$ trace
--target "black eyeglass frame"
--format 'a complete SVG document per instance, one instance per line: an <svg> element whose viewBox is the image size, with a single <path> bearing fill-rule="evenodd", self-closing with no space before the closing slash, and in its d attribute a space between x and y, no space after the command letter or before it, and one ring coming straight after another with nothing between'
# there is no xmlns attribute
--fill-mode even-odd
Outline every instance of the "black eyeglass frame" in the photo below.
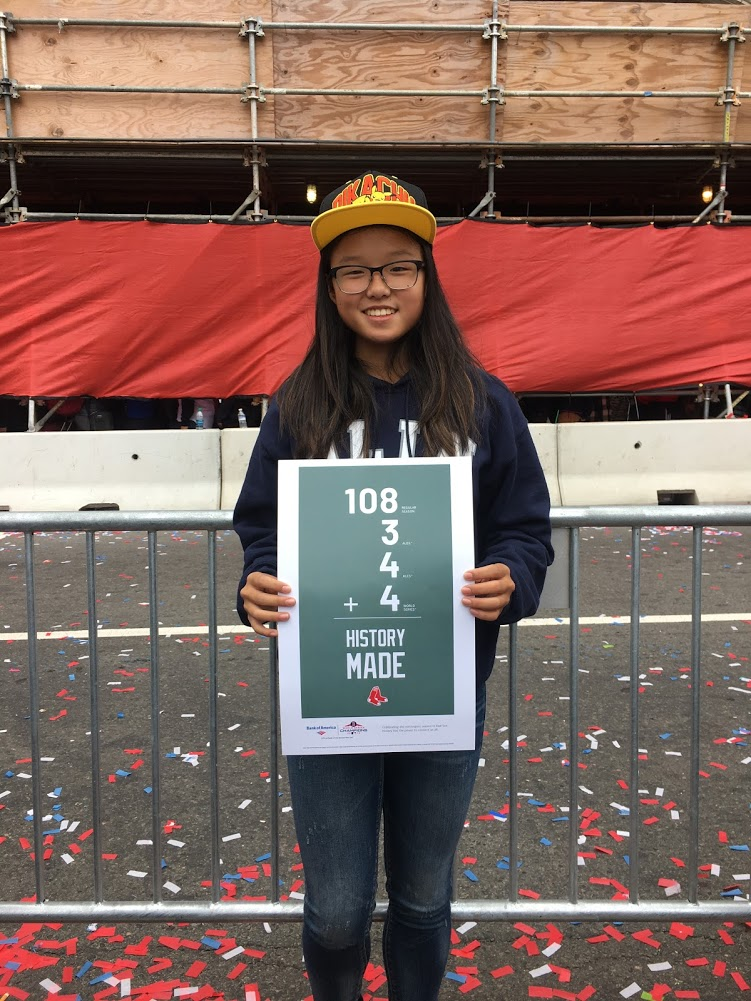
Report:
<svg viewBox="0 0 751 1001"><path fill-rule="evenodd" d="M365 265L351 264L338 266L329 270L327 274L328 278L335 282L342 293L352 295L361 294L369 288L375 274L378 273L386 286L392 291L405 291L415 286L421 270L426 267L425 261L405 259L390 262L379 267L370 267ZM411 264L416 267L415 280L411 285L398 288L393 288L389 283L383 273L385 269L399 264ZM358 291L350 291L343 288L339 283L337 273L349 268L356 268L370 272L370 277L364 288Z"/></svg>

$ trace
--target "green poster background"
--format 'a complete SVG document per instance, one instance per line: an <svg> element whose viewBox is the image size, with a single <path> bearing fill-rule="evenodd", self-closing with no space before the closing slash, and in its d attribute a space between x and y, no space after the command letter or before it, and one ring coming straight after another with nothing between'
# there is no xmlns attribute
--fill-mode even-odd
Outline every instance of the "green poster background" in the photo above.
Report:
<svg viewBox="0 0 751 1001"><path fill-rule="evenodd" d="M301 712L303 718L338 716L358 717L445 714L453 713L453 602L450 468L446 465L412 463L400 465L339 466L301 467L299 473L299 597ZM397 669L405 678L365 676L365 654L372 651L378 672L379 654L399 652L405 652ZM377 633L365 646L347 646L348 631L404 629L403 641L393 646L379 645ZM348 676L347 654L361 654L361 677ZM396 510L381 510L383 489L396 490ZM397 520L398 541L385 544L386 520ZM397 609L380 603L388 584L400 601ZM387 552L399 568L397 576L379 569ZM388 701L373 706L367 699L375 685ZM359 507L362 490L365 509L378 505L373 513L363 513ZM391 657L386 657L383 671L395 670ZM354 490L355 514L349 513L353 501L347 490ZM386 508L394 506L386 494Z"/></svg>

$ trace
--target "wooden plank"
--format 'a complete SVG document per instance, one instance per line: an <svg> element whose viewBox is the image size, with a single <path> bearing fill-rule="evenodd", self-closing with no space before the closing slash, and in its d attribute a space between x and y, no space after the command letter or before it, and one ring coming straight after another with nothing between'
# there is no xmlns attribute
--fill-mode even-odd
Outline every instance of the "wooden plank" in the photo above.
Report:
<svg viewBox="0 0 751 1001"><path fill-rule="evenodd" d="M62 31L45 26L21 26L8 39L10 74L20 84L61 84L79 86L136 86L143 87L244 88L249 84L249 42L235 28L219 29L92 27L68 28ZM251 137L250 106L238 95L163 95L103 94L23 91L13 107L14 135L26 138L177 139L245 139ZM75 16L132 18L144 16L143 4L120 2L108 4L105 12L100 4L80 5L76 2ZM271 47L257 46L258 78L272 74ZM259 128L268 136L273 136L273 99L259 110ZM212 19L232 16L239 24L237 0L229 0L211 12ZM184 8L172 4L159 13L166 19L186 16ZM270 0L257 4L259 15L270 15ZM33 12L23 10L29 16L49 16L49 8Z"/></svg>
<svg viewBox="0 0 751 1001"><path fill-rule="evenodd" d="M727 44L716 38L699 36L620 34L596 35L544 32L527 33L510 31L502 76L507 90L606 90L663 91L710 90L719 93L726 80ZM682 143L722 141L724 116L714 99L674 98L509 98L501 119L500 134L505 142L577 143ZM632 26L720 27L729 20L728 8L720 5L686 4L538 3L511 3L508 24L574 25L606 24Z"/></svg>
<svg viewBox="0 0 751 1001"><path fill-rule="evenodd" d="M16 18L85 18L115 20L166 20L207 21L230 20L239 22L247 18L249 5L256 10L265 6L265 0L250 5L246 0L212 0L211 5L200 5L192 0L123 0L21 0L10 6Z"/></svg>
<svg viewBox="0 0 751 1001"><path fill-rule="evenodd" d="M455 33L383 31L273 30L274 52L274 86L331 89L415 89L483 90L490 81L490 44L479 31ZM488 115L479 98L296 97L276 99L276 135L281 138L323 138L344 141L481 141L488 138ZM385 23L483 24L487 17L487 4L474 0L414 0L392 5L356 0L313 0L303 6L290 0L274 0L273 21Z"/></svg>
<svg viewBox="0 0 751 1001"><path fill-rule="evenodd" d="M315 139L322 137L343 142L358 141L430 142L435 141L467 142L487 139L487 110L481 107L478 100L473 104L466 100L447 98L394 98L320 97L290 98L278 97L276 105L276 133L278 138Z"/></svg>

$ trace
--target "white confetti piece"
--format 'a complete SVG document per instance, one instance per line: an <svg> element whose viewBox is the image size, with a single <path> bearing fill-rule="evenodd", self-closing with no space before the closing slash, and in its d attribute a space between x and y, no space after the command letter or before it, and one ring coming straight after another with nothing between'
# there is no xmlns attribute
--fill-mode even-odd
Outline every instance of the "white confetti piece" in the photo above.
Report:
<svg viewBox="0 0 751 1001"><path fill-rule="evenodd" d="M672 969L671 963L667 962L658 962L660 963L648 964L648 967L651 972L661 972Z"/></svg>
<svg viewBox="0 0 751 1001"><path fill-rule="evenodd" d="M153 845L153 841L149 839L143 839L136 842L137 846L149 846Z"/></svg>
<svg viewBox="0 0 751 1001"><path fill-rule="evenodd" d="M561 947L561 942L552 942L549 946L542 950L542 954L549 957L555 954Z"/></svg>
<svg viewBox="0 0 751 1001"><path fill-rule="evenodd" d="M167 843L173 846L181 848L185 846L184 842L174 839L168 839Z"/></svg>
<svg viewBox="0 0 751 1001"><path fill-rule="evenodd" d="M245 951L243 946L238 946L226 952L221 954L224 960L228 960L237 956L241 954Z"/></svg>
<svg viewBox="0 0 751 1001"><path fill-rule="evenodd" d="M263 922L263 927L267 934L271 934L272 933L272 929L270 925L266 922Z"/></svg>
<svg viewBox="0 0 751 1001"><path fill-rule="evenodd" d="M59 993L61 990L61 986L49 979L45 979L39 982L41 986L50 993Z"/></svg>
<svg viewBox="0 0 751 1001"><path fill-rule="evenodd" d="M620 991L620 995L625 998L631 997L638 992L641 991L640 985L634 982L625 988Z"/></svg>
<svg viewBox="0 0 751 1001"><path fill-rule="evenodd" d="M466 932L475 927L477 923L472 921L464 923L456 929L458 934L462 935L466 934Z"/></svg>
<svg viewBox="0 0 751 1001"><path fill-rule="evenodd" d="M529 971L531 976L535 978L545 975L552 972L551 967L547 964L540 967Z"/></svg>
<svg viewBox="0 0 751 1001"><path fill-rule="evenodd" d="M291 891L289 895L290 897L295 899L304 900L304 894L300 893L297 891Z"/></svg>
<svg viewBox="0 0 751 1001"><path fill-rule="evenodd" d="M240 803L238 808L243 810L247 808L247 806L253 801L250 799L246 799L241 804Z"/></svg>
<svg viewBox="0 0 751 1001"><path fill-rule="evenodd" d="M133 870L129 870L127 874L130 876L137 878L142 878L146 877L147 873L142 871Z"/></svg>
<svg viewBox="0 0 751 1001"><path fill-rule="evenodd" d="M71 864L74 860L72 856L64 852L61 856L62 860L67 864Z"/></svg>
<svg viewBox="0 0 751 1001"><path fill-rule="evenodd" d="M242 835L239 833L229 835L225 836L222 839L223 842L227 842L232 840L239 839Z"/></svg>
<svg viewBox="0 0 751 1001"><path fill-rule="evenodd" d="M181 888L176 884L170 881L168 881L163 884L163 888L168 890L174 894L179 893Z"/></svg>

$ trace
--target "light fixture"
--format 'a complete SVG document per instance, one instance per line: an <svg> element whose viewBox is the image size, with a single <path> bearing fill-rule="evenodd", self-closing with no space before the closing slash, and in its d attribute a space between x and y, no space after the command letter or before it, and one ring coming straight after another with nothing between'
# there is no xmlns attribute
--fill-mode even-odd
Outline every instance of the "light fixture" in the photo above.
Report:
<svg viewBox="0 0 751 1001"><path fill-rule="evenodd" d="M701 195L702 200L705 204L709 204L712 201L714 192L712 187L709 184L703 187Z"/></svg>
<svg viewBox="0 0 751 1001"><path fill-rule="evenodd" d="M314 204L317 200L317 190L316 185L312 184L308 184L306 191L306 199L309 204Z"/></svg>

